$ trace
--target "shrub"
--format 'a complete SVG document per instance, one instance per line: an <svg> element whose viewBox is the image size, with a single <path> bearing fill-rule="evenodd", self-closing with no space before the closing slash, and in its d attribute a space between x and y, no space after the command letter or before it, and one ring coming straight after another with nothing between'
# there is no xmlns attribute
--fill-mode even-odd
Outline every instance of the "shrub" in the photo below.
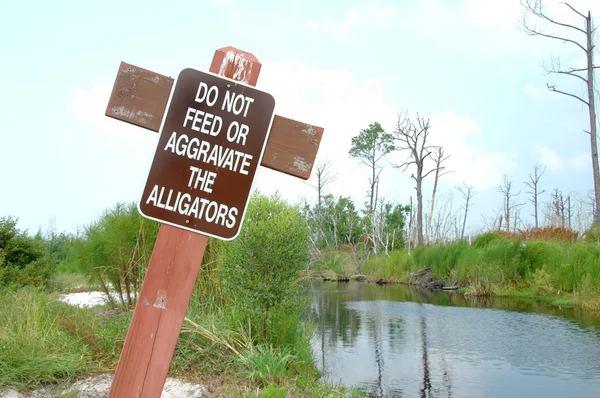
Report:
<svg viewBox="0 0 600 398"><path fill-rule="evenodd" d="M537 295L542 296L548 296L553 295L556 291L553 284L552 278L548 272L543 268L539 269L536 269L531 284L532 291Z"/></svg>
<svg viewBox="0 0 600 398"><path fill-rule="evenodd" d="M283 307L289 308L291 312L298 309L296 299L301 286L297 279L298 272L305 267L308 257L308 228L297 207L288 205L278 194L268 197L256 193L252 197L247 210L245 220L239 236L225 246L222 267L222 287L225 299L233 301L240 316L251 320L253 332L262 331L262 341L267 342L269 335L270 313Z"/></svg>
<svg viewBox="0 0 600 398"><path fill-rule="evenodd" d="M16 228L17 220L10 217L4 217L0 219L0 287L15 286L15 287L28 286L39 286L48 287L50 283L54 270L54 263L40 240L34 239Z"/></svg>

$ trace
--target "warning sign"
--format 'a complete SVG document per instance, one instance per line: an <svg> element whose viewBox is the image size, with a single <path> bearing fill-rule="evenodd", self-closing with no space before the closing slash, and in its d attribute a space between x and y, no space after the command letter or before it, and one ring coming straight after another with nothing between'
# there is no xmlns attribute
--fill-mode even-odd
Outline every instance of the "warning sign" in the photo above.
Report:
<svg viewBox="0 0 600 398"><path fill-rule="evenodd" d="M160 132L159 142L138 209L145 217L203 234L227 240L235 238L239 232L257 168L260 164L273 117L275 102L271 95L235 81L192 69L185 69L179 75L175 83Z"/></svg>

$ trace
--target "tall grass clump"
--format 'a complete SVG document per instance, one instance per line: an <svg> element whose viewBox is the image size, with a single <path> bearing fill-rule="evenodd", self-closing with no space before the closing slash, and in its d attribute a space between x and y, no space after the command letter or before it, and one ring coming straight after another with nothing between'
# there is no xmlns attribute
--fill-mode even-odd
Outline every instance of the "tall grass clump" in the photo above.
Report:
<svg viewBox="0 0 600 398"><path fill-rule="evenodd" d="M394 252L389 256L384 255L372 256L368 258L362 266L362 269L365 275L368 275L372 279L378 280L381 279L388 282L407 282L409 278L411 270L414 268L414 262L412 258L406 250L399 250Z"/></svg>
<svg viewBox="0 0 600 398"><path fill-rule="evenodd" d="M154 221L146 219L139 214L135 204L119 204L105 211L99 220L90 224L85 230L84 236L74 245L75 259L78 263L80 268L90 276L93 282L99 284L113 305L118 305L124 308L132 308L136 301L158 232L159 224ZM114 289L117 293L119 299L115 300L108 293Z"/></svg>
<svg viewBox="0 0 600 398"><path fill-rule="evenodd" d="M0 292L0 300L3 304L0 308L0 386L11 386L19 388L32 387L41 383L52 383L72 377L86 370L90 366L87 347L81 340L73 337L61 329L60 325L63 315L59 309L60 303L56 303L45 293L30 289L23 289L13 292Z"/></svg>

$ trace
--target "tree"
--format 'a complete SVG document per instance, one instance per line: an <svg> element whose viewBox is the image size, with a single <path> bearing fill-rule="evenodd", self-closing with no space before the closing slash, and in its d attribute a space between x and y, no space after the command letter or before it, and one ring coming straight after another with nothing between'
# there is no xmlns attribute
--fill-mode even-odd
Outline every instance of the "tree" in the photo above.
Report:
<svg viewBox="0 0 600 398"><path fill-rule="evenodd" d="M287 204L277 193L271 196L265 196L255 193L250 200L242 229L237 238L225 245L221 274L223 281L224 296L239 304L239 310L247 321L251 321L251 330L262 333L252 337L259 339L262 335L262 342L269 343L270 333L271 314L290 310L297 305L297 294L301 286L297 281L297 273L305 266L308 259L308 227L297 207Z"/></svg>
<svg viewBox="0 0 600 398"><path fill-rule="evenodd" d="M451 155L444 156L444 151L442 147L436 146L433 151L432 158L435 164L435 169L434 183L432 193L431 206L428 219L427 226L427 234L428 239L431 239L431 233L432 221L434 210L435 201L439 177L447 174L451 172L451 171L440 173L446 168L441 166L443 162L447 160Z"/></svg>
<svg viewBox="0 0 600 398"><path fill-rule="evenodd" d="M314 183L306 183L317 191L318 199L317 201L319 209L321 206L321 201L323 194L323 190L325 186L333 182L337 177L337 172L333 172L332 167L331 161L327 160L318 164L316 167L315 175L315 179Z"/></svg>
<svg viewBox="0 0 600 398"><path fill-rule="evenodd" d="M517 196L521 193L521 191L514 193L513 183L504 175L502 185L498 185L498 192L503 194L503 202L504 220L506 227L506 231L509 232L510 230L511 214L514 209L519 206L523 205L523 203L517 204L512 203L512 199ZM501 227L501 223L500 221L499 230Z"/></svg>
<svg viewBox="0 0 600 398"><path fill-rule="evenodd" d="M538 36L561 41L565 44L574 46L585 54L586 62L585 67L562 67L559 58L551 59L550 64L542 66L548 74L556 74L575 78L584 83L585 87L585 97L557 89L555 85L546 84L549 90L578 100L587 107L589 116L589 131L584 131L590 135L590 143L594 184L595 206L595 220L600 214L600 171L598 159L597 132L597 127L595 103L594 69L600 69L600 65L594 64L594 54L596 46L595 37L596 28L593 23L593 19L589 10L586 14L579 11L567 3L563 3L565 10L574 14L579 18L583 19L582 27L569 24L551 17L544 10L542 0L521 0L521 4L524 8L523 16L520 24L522 29L529 35ZM532 25L529 19L530 15L542 22L559 29L562 33L546 33L541 26Z"/></svg>
<svg viewBox="0 0 600 398"><path fill-rule="evenodd" d="M352 146L349 152L350 157L358 160L371 169L371 176L369 180L370 192L369 210L372 211L375 204L376 188L379 176L383 168L381 161L384 157L395 149L393 142L393 138L391 134L385 132L381 125L377 121L365 129L361 130L359 135L352 137L351 142Z"/></svg>
<svg viewBox="0 0 600 398"><path fill-rule="evenodd" d="M538 187L541 176L545 173L546 168L544 165L543 169L538 165L534 166L533 174L529 173L529 181L525 181L525 184L532 190L526 192L531 195L530 201L534 206L535 229L539 228L538 219L538 200L539 196L545 192L545 190L539 191Z"/></svg>
<svg viewBox="0 0 600 398"><path fill-rule="evenodd" d="M393 167L402 168L404 172L410 165L414 165L416 169L416 173L410 175L416 182L417 203L416 222L417 244L422 247L424 243L423 234L423 206L422 183L425 178L435 170L424 171L424 164L427 157L431 156L430 147L427 146L427 142L430 132L430 120L422 117L417 114L415 123L407 116L406 112L402 112L398 115L398 119L394 135L394 139L399 142L395 150L403 151L408 150L409 152L408 160L401 164Z"/></svg>
<svg viewBox="0 0 600 398"><path fill-rule="evenodd" d="M475 193L472 185L468 185L463 182L463 186L458 188L457 188L461 193L465 201L464 209L465 209L463 221L461 231L460 237L461 241L464 237L464 234L467 217L469 208L470 202L473 197Z"/></svg>

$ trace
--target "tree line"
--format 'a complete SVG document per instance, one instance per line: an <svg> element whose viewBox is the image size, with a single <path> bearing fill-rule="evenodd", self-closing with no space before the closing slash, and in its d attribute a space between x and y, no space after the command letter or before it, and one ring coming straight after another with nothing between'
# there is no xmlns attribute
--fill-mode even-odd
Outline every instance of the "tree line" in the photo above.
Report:
<svg viewBox="0 0 600 398"><path fill-rule="evenodd" d="M422 246L427 243L465 238L465 229L476 192L472 186L465 183L456 188L464 201L457 213L447 201L439 208L438 185L442 177L451 172L445 165L450 156L443 147L430 144L431 120L418 114L411 119L406 111L401 111L392 132L386 132L378 121L370 124L351 139L350 157L369 169L367 200L361 213L357 211L355 205L349 197L336 197L324 194L324 189L337 175L328 161L316 166L314 182L311 186L317 191L317 203L312 207L307 204L305 212L311 224L313 251L319 252L326 248L362 244L367 245L374 253L404 246ZM551 84L547 85L548 90L573 98L586 105L589 115L589 128L583 131L590 136L593 183L593 190L585 197L570 193L566 194L557 188L550 193L550 200L542 203L540 196L547 192L539 184L546 168L536 164L525 184L529 201L533 206L533 224L521 215L521 207L526 203L518 201L521 190L505 176L497 189L503 203L492 217L483 220L484 228L510 231L529 228L538 228L542 225L576 229L583 233L600 217L600 173L598 169L597 126L595 107L595 70L600 68L594 61L596 50L596 28L590 11L582 12L563 2L563 7L582 22L579 26L560 21L547 13L542 0L521 0L523 12L519 27L528 35L557 40L580 49L585 54L586 64L580 67L564 67L557 57L542 66L547 73L572 77L584 83L585 95L581 96L562 90ZM411 195L409 203L404 205L387 201L379 195L380 175L387 165L405 172L410 168L416 196ZM390 163L388 156L395 152L406 154L406 160L399 164ZM423 183L428 178L433 179L431 194L425 197ZM551 33L545 29L550 26L558 29L560 33Z"/></svg>

